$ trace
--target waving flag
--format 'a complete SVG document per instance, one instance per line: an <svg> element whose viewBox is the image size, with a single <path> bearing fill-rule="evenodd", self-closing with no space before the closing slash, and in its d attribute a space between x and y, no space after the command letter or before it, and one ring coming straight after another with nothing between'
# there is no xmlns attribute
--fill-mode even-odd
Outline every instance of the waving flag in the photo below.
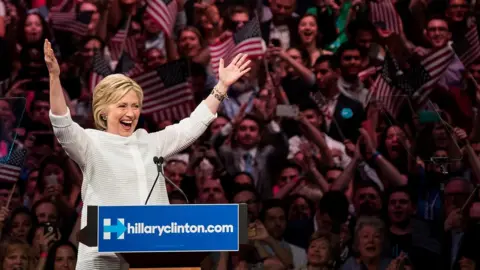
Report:
<svg viewBox="0 0 480 270"><path fill-rule="evenodd" d="M476 21L474 17L470 17L467 22L467 31L464 38L458 42L453 44L453 48L456 53L459 57L464 66L467 67L474 62L480 57L480 43L479 38Z"/></svg>
<svg viewBox="0 0 480 270"><path fill-rule="evenodd" d="M384 28L395 33L400 34L403 32L403 25L401 19L396 10L391 0L379 0L377 1L369 1L370 17L370 21L375 25L382 25L382 28Z"/></svg>
<svg viewBox="0 0 480 270"><path fill-rule="evenodd" d="M409 74L408 76L412 83L419 87L415 87L415 91L413 94L413 100L419 105L425 104L430 94L435 88L437 82L444 74L449 65L451 64L455 56L453 49L448 45L441 49L431 52L419 63L411 65Z"/></svg>
<svg viewBox="0 0 480 270"><path fill-rule="evenodd" d="M22 167L24 163L27 151L26 149L18 149L13 151L11 155L6 157L0 163L0 181L4 181L13 182L17 181L19 178L21 173Z"/></svg>
<svg viewBox="0 0 480 270"><path fill-rule="evenodd" d="M214 71L218 76L219 61L222 57L225 61L225 65L228 65L231 60L239 53L247 53L250 57L263 56L265 50L264 47L259 24L257 18L254 18L246 24L231 37L222 42L210 46L211 64Z"/></svg>
<svg viewBox="0 0 480 270"><path fill-rule="evenodd" d="M172 37L172 31L175 24L177 14L178 10L177 2L174 0L148 0L147 3L146 13L150 16L168 37Z"/></svg>
<svg viewBox="0 0 480 270"><path fill-rule="evenodd" d="M408 87L404 83L403 77L404 77L403 73L389 51L387 50L381 72L372 86L370 90L370 100L375 100L382 104L385 110L393 117L397 117L403 105L408 99L407 93L403 91Z"/></svg>
<svg viewBox="0 0 480 270"><path fill-rule="evenodd" d="M92 18L93 12L81 12L77 13L73 10L68 12L51 12L51 21L53 30L70 32L76 35L81 36L87 36L88 26Z"/></svg>
<svg viewBox="0 0 480 270"><path fill-rule="evenodd" d="M99 82L105 77L113 73L109 64L107 60L103 57L102 53L101 53L97 51L94 55L93 60L93 67L89 80L89 88L92 93L94 89Z"/></svg>
<svg viewBox="0 0 480 270"><path fill-rule="evenodd" d="M143 89L144 93L144 101L142 109L143 113L153 115L154 120L158 121L167 119L171 120L176 119L182 119L190 115L195 107L194 97L191 87L188 65L187 60L181 59L163 65L153 71L136 75L132 79L136 81Z"/></svg>
<svg viewBox="0 0 480 270"><path fill-rule="evenodd" d="M122 54L122 50L128 54L133 59L137 59L138 55L138 48L139 42L137 39L137 35L128 35L128 24L125 22L124 26L117 31L114 36L111 37L108 43L108 46L112 60L116 61L120 60Z"/></svg>

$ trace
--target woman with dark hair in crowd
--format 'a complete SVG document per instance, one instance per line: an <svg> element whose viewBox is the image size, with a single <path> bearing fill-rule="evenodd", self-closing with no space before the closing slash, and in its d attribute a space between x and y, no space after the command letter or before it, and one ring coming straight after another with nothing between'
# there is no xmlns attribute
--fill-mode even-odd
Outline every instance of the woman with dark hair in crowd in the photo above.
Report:
<svg viewBox="0 0 480 270"><path fill-rule="evenodd" d="M66 241L61 241L53 243L49 250L44 269L53 270L76 270L77 251L76 247L70 242Z"/></svg>
<svg viewBox="0 0 480 270"><path fill-rule="evenodd" d="M298 27L298 31L302 48L307 51L309 57L308 66L312 66L319 57L326 54L332 54L332 52L322 49L323 45L323 33L320 28L321 26L317 25L317 17L311 14L306 14L300 19Z"/></svg>
<svg viewBox="0 0 480 270"><path fill-rule="evenodd" d="M33 221L34 219L29 209L24 207L21 207L16 209L11 213L10 218L5 225L4 235L26 242L27 242L29 233L32 228Z"/></svg>
<svg viewBox="0 0 480 270"><path fill-rule="evenodd" d="M17 37L18 42L21 47L25 47L27 45L37 45L41 51L44 39L50 39L51 37L50 29L47 23L40 13L34 12L30 12L25 17L20 20L17 30L18 30Z"/></svg>

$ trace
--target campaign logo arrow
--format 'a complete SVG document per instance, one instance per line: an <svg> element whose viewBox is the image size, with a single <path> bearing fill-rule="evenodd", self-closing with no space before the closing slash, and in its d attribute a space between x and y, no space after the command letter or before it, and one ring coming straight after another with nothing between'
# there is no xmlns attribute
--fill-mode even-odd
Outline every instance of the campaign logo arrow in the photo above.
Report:
<svg viewBox="0 0 480 270"><path fill-rule="evenodd" d="M123 238L124 233L127 229L124 224L124 219L117 219L117 223L116 225L112 225L104 226L104 232L111 233L116 233L117 235L117 239L123 239L124 237Z"/></svg>

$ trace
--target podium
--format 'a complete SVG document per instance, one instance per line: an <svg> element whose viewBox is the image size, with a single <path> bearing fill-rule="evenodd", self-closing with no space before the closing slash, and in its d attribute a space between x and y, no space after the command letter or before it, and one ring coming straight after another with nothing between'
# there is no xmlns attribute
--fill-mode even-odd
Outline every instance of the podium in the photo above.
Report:
<svg viewBox="0 0 480 270"><path fill-rule="evenodd" d="M239 251L241 245L248 244L248 229L247 208L246 204L218 204L214 205L166 205L144 206L87 206L87 226L79 231L79 242L89 247L97 247L100 253L115 253L122 260L127 263L132 270L182 269L186 270L199 269L203 260L212 252L220 252Z"/></svg>

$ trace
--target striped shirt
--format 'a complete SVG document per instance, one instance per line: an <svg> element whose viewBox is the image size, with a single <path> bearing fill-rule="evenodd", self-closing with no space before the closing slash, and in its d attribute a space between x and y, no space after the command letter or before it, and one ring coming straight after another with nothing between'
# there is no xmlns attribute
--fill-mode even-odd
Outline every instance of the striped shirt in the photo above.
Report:
<svg viewBox="0 0 480 270"><path fill-rule="evenodd" d="M162 156L166 158L189 146L204 133L208 126L216 117L203 101L192 113L190 117L161 131L149 134L143 129L136 130L130 137L124 137L102 131L90 129L84 129L72 121L69 110L64 116L57 116L50 113L50 118L56 137L69 156L77 163L83 172L82 199L85 205L143 205L157 173L156 165L152 161L154 156ZM79 244L79 250L76 270L127 269L116 255L111 253L97 253L98 249ZM159 181L149 201L151 205L169 204L165 181ZM87 207L83 207L81 218L81 228L86 227L87 217Z"/></svg>

